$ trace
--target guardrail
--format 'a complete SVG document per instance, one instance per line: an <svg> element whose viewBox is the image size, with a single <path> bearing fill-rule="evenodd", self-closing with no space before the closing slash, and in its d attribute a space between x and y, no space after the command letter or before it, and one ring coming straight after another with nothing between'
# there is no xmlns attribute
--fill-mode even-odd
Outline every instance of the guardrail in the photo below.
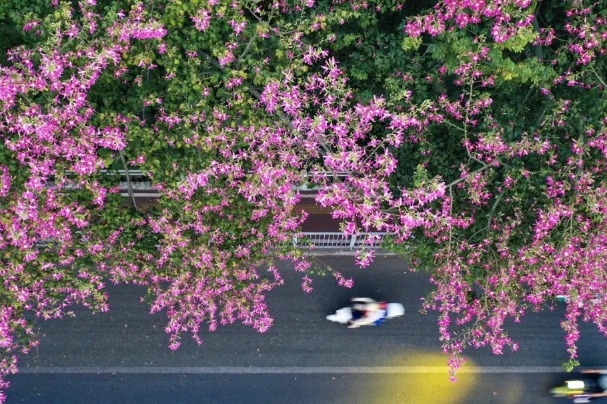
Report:
<svg viewBox="0 0 607 404"><path fill-rule="evenodd" d="M341 232L303 232L293 238L293 243L294 247L299 248L328 249L347 249L351 250L368 248L369 249L375 249L380 248L384 240L385 236L389 234L385 232L373 232L361 233L354 235L346 235ZM40 240L35 244L39 248L47 247L58 242L50 238Z"/></svg>
<svg viewBox="0 0 607 404"><path fill-rule="evenodd" d="M119 177L120 196L129 197L129 187L126 180L127 172L131 180L132 190L136 197L160 198L160 193L154 187L152 182L141 170L133 169L126 170L122 169L114 170L103 169L98 172L106 175ZM301 197L306 198L314 197L315 193L326 188L326 186L308 182L307 179L316 178L325 178L329 184L335 181L343 181L349 174L345 172L339 172L335 173L329 172L311 172L304 175L303 183L293 185L293 190L302 192ZM64 189L70 189L69 185ZM52 180L49 184L52 185ZM70 174L69 170L67 173Z"/></svg>
<svg viewBox="0 0 607 404"><path fill-rule="evenodd" d="M359 233L355 235L346 235L341 232L304 232L293 238L293 245L296 247L302 247L320 249L351 249L370 248L375 249L380 247L383 242L384 238L388 233L382 232L375 232Z"/></svg>
<svg viewBox="0 0 607 404"><path fill-rule="evenodd" d="M129 169L128 173L132 180L132 188L135 192L135 196L144 197L160 197L160 193L154 189L152 182L145 176L141 170ZM324 177L330 182L337 181L342 181L349 175L344 172L333 173L327 172L311 172L305 175L305 178ZM317 192L327 187L309 183L304 181L302 184L293 185L294 190L306 192ZM118 176L126 178L127 170L108 170L104 169L99 171L104 174ZM121 192L121 196L129 197L127 182L122 179L119 183ZM304 193L302 197L306 198L311 196Z"/></svg>

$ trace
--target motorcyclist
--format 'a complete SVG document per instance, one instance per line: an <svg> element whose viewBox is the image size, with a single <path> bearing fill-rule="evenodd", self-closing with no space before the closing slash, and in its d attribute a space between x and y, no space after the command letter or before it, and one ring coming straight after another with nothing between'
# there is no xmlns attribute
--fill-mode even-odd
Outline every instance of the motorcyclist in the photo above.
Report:
<svg viewBox="0 0 607 404"><path fill-rule="evenodd" d="M607 370L603 369L585 369L580 371L580 378L576 380L570 380L565 383L565 385L556 387L550 390L554 397L568 397L575 402L588 402L593 399L607 397Z"/></svg>
<svg viewBox="0 0 607 404"><path fill-rule="evenodd" d="M357 328L361 326L374 324L386 317L385 305L369 298L352 298L351 302L352 304L352 318L348 323L348 328Z"/></svg>

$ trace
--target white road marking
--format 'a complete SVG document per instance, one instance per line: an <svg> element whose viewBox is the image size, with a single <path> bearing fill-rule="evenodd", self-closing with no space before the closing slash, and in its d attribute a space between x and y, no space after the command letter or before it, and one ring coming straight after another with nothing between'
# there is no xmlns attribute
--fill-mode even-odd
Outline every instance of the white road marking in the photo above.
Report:
<svg viewBox="0 0 607 404"><path fill-rule="evenodd" d="M380 367L369 367L365 366L353 367L348 366L342 367L334 367L21 367L18 372L25 374L417 374L446 373L448 368L439 366ZM561 373L565 372L562 367L548 366L489 366L483 367L479 366L469 367L463 366L456 373L493 374L534 373Z"/></svg>

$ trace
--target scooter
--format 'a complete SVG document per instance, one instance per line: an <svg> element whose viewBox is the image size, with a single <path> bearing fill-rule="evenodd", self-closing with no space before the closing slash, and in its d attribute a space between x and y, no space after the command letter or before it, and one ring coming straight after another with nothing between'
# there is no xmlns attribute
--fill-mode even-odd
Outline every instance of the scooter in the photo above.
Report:
<svg viewBox="0 0 607 404"><path fill-rule="evenodd" d="M384 320L399 317L405 315L405 309L403 305L399 303L394 303L378 302L382 313L379 313L378 318L372 325L380 325ZM327 320L343 324L347 324L356 318L357 314L352 307L344 307L339 309L335 313L326 316ZM371 301L373 299L361 298L365 300Z"/></svg>
<svg viewBox="0 0 607 404"><path fill-rule="evenodd" d="M564 385L558 386L550 389L550 392L553 397L566 397L570 399L575 403L587 403L594 399L607 397L607 375L605 370L594 370L580 373L576 379L567 380Z"/></svg>

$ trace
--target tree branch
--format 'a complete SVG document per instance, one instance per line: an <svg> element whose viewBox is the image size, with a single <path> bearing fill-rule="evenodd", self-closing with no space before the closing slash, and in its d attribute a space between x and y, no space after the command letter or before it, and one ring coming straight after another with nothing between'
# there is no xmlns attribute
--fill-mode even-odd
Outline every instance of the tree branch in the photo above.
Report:
<svg viewBox="0 0 607 404"><path fill-rule="evenodd" d="M256 37L255 35L252 35L244 50L237 60L237 62L240 66L240 64L246 54L248 53L251 46Z"/></svg>
<svg viewBox="0 0 607 404"><path fill-rule="evenodd" d="M496 199L491 208L487 222L487 233L489 233L490 227L491 222L492 218L497 206L501 199L504 194L504 192L501 192Z"/></svg>
<svg viewBox="0 0 607 404"><path fill-rule="evenodd" d="M598 74L594 68L590 63L588 66L596 76L597 78L606 89L607 87L607 85L603 80Z"/></svg>

